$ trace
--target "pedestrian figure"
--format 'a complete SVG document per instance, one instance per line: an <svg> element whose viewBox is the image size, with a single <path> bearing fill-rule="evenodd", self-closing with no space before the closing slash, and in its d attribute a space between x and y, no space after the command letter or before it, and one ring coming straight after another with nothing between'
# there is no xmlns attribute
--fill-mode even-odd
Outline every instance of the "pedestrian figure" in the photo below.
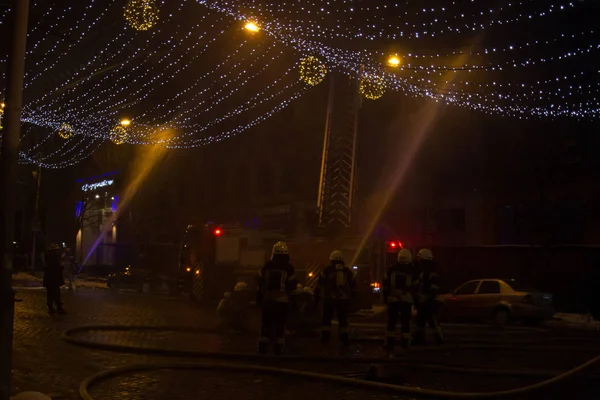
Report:
<svg viewBox="0 0 600 400"><path fill-rule="evenodd" d="M76 262L75 264L73 253L72 255L71 249L67 247L61 256L61 260L63 267L65 277L67 281L68 287L71 291L75 290L75 284L74 282L78 272Z"/></svg>
<svg viewBox="0 0 600 400"><path fill-rule="evenodd" d="M49 246L45 259L43 285L46 289L47 295L47 303L49 315L57 312L60 314L66 314L61 301L61 288L64 284L63 267L61 264L61 247L57 244L54 243Z"/></svg>

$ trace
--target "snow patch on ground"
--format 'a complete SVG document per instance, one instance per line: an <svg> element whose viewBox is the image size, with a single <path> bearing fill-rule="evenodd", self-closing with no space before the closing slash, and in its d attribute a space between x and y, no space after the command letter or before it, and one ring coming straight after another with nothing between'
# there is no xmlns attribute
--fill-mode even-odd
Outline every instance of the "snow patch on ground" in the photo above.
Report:
<svg viewBox="0 0 600 400"><path fill-rule="evenodd" d="M51 400L51 398L39 392L24 392L17 395L18 396L11 397L11 400Z"/></svg>
<svg viewBox="0 0 600 400"><path fill-rule="evenodd" d="M32 275L28 273L21 272L12 275L12 280L15 281L37 282L41 282L43 280L40 278Z"/></svg>
<svg viewBox="0 0 600 400"><path fill-rule="evenodd" d="M108 289L107 283L106 281L94 280L84 280L76 279L75 282L75 288L102 289Z"/></svg>
<svg viewBox="0 0 600 400"><path fill-rule="evenodd" d="M587 314L560 313L556 313L553 321L548 321L547 324L551 326L566 326L572 328L588 330L600 330L600 322L591 317L591 315Z"/></svg>

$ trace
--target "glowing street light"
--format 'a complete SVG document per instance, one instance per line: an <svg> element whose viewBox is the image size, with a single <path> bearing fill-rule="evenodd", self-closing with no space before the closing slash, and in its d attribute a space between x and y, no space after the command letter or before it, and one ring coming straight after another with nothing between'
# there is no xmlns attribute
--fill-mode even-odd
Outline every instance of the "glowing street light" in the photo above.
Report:
<svg viewBox="0 0 600 400"><path fill-rule="evenodd" d="M244 29L245 29L250 32L254 33L259 32L261 28L255 23L251 21L250 21L245 24Z"/></svg>
<svg viewBox="0 0 600 400"><path fill-rule="evenodd" d="M387 62L389 66L393 67L397 67L399 66L401 62L400 58L396 55L393 55L389 57Z"/></svg>
<svg viewBox="0 0 600 400"><path fill-rule="evenodd" d="M126 118L120 121L120 125L126 127L131 125L131 120Z"/></svg>

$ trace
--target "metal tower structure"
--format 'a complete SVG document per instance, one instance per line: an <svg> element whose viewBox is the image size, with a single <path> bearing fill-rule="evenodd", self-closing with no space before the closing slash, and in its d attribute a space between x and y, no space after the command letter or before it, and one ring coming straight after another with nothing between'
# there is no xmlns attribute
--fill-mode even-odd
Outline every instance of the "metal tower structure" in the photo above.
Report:
<svg viewBox="0 0 600 400"><path fill-rule="evenodd" d="M358 112L361 105L361 98L359 94L359 79L336 72L329 75L330 84L328 105L325 128L318 202L319 214L319 227L333 230L352 227L353 207L356 188L357 165L356 161L358 117Z"/></svg>

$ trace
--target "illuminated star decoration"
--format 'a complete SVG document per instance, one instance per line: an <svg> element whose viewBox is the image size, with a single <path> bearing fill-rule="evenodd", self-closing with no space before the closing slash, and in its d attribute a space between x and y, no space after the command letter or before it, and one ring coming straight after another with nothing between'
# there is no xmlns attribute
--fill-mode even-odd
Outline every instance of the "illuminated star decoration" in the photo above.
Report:
<svg viewBox="0 0 600 400"><path fill-rule="evenodd" d="M68 139L72 137L73 135L73 129L71 125L66 123L63 123L57 132L58 136L63 139Z"/></svg>
<svg viewBox="0 0 600 400"><path fill-rule="evenodd" d="M130 26L134 29L140 31L147 31L158 23L159 19L159 8L156 0L129 0L125 7L124 16Z"/></svg>
<svg viewBox="0 0 600 400"><path fill-rule="evenodd" d="M383 96L385 92L385 84L384 80L380 77L376 75L372 74L364 74L360 81L359 88L359 92L366 98L372 100L376 100Z"/></svg>
<svg viewBox="0 0 600 400"><path fill-rule="evenodd" d="M327 73L327 69L324 63L317 58L313 56L309 56L302 59L299 66L299 72L301 80L307 84L313 86L315 86L321 83L325 77Z"/></svg>
<svg viewBox="0 0 600 400"><path fill-rule="evenodd" d="M119 145L125 143L128 137L128 133L127 130L126 125L120 124L118 124L111 129L110 135L110 139L114 144Z"/></svg>

